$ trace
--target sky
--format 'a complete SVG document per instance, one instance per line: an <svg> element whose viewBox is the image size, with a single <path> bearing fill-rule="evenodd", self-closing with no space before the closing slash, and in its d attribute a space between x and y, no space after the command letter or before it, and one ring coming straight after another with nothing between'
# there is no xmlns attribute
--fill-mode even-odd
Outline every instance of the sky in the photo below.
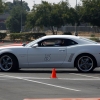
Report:
<svg viewBox="0 0 100 100"><path fill-rule="evenodd" d="M21 0L27 2L29 7L30 7L31 10L33 5L34 5L34 2L35 4L40 4L41 3L41 1L48 1L49 3L58 3L58 2L62 1L62 0ZM77 4L80 3L80 0L69 0L69 3L71 5L71 7L74 7L76 5L76 1L77 1ZM8 1L13 2L13 0L6 0L7 3ZM64 0L63 0L64 1Z"/></svg>

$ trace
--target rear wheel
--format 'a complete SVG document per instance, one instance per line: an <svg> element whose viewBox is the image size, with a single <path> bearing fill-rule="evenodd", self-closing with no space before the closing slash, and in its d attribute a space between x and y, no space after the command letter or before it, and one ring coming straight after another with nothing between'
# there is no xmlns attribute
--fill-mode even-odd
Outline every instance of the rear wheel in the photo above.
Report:
<svg viewBox="0 0 100 100"><path fill-rule="evenodd" d="M85 54L84 55L80 55L77 59L76 58L75 65L80 72L89 72L93 71L93 70L95 67L96 66L94 58L92 56Z"/></svg>
<svg viewBox="0 0 100 100"><path fill-rule="evenodd" d="M1 71L7 72L10 71L17 71L18 69L18 64L17 60L14 55L10 54L3 54L2 56L1 54L0 61L0 67Z"/></svg>

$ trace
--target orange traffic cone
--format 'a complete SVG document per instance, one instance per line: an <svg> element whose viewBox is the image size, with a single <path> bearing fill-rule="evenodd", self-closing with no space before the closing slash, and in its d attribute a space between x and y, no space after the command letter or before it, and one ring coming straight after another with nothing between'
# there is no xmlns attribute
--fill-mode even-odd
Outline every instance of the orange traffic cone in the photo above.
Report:
<svg viewBox="0 0 100 100"><path fill-rule="evenodd" d="M57 78L56 73L56 71L54 67L52 70L51 78Z"/></svg>

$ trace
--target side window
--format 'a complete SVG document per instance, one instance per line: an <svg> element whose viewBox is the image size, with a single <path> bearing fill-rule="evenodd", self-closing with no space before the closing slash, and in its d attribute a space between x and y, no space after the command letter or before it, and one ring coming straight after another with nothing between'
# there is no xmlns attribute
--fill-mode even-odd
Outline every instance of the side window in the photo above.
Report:
<svg viewBox="0 0 100 100"><path fill-rule="evenodd" d="M39 47L54 47L65 46L65 40L63 39L47 39L45 40L44 40L38 43L39 45Z"/></svg>
<svg viewBox="0 0 100 100"><path fill-rule="evenodd" d="M66 45L69 46L73 45L77 45L78 43L72 40L68 39L66 41Z"/></svg>
<svg viewBox="0 0 100 100"><path fill-rule="evenodd" d="M39 45L39 47L49 47L54 46L55 42L55 39L47 39L45 40L44 40L38 43Z"/></svg>

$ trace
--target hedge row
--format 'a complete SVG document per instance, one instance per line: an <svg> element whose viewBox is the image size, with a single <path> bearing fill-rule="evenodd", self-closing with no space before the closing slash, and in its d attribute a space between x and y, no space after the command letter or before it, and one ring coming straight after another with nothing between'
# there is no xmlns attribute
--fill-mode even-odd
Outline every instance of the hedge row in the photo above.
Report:
<svg viewBox="0 0 100 100"><path fill-rule="evenodd" d="M37 38L47 35L44 33L14 33L10 34L10 39L13 40L19 39L24 41L28 41L32 39L37 39Z"/></svg>
<svg viewBox="0 0 100 100"><path fill-rule="evenodd" d="M7 35L6 33L0 33L0 38L1 40L5 38Z"/></svg>
<svg viewBox="0 0 100 100"><path fill-rule="evenodd" d="M72 33L70 32L64 32L63 35L72 35Z"/></svg>
<svg viewBox="0 0 100 100"><path fill-rule="evenodd" d="M47 35L44 33L12 33L9 35L11 40L19 40L17 39L22 40L23 40L27 41L33 39L37 39L37 38ZM7 33L0 33L0 38L1 40L5 38L7 35ZM63 35L72 35L72 33L70 32L64 32Z"/></svg>

